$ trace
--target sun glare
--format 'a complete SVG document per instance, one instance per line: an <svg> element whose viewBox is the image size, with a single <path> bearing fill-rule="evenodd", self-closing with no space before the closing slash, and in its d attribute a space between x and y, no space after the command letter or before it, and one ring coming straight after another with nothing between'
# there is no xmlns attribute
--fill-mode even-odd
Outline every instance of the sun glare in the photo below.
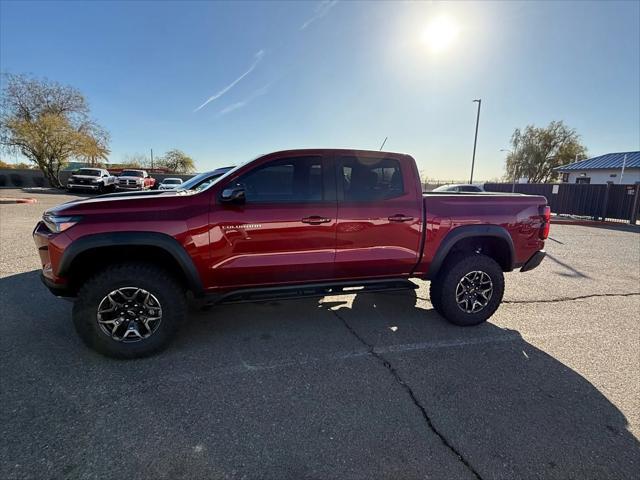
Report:
<svg viewBox="0 0 640 480"><path fill-rule="evenodd" d="M422 41L429 49L435 53L438 53L447 50L455 40L459 33L460 29L455 20L447 16L441 16L432 20L425 29L422 34Z"/></svg>

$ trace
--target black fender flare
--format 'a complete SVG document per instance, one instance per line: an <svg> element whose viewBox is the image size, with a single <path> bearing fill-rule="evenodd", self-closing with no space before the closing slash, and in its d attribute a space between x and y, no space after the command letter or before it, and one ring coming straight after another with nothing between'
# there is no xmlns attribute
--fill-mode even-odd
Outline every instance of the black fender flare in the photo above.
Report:
<svg viewBox="0 0 640 480"><path fill-rule="evenodd" d="M191 257L180 243L174 238L166 234L155 232L144 232L130 231L128 232L113 232L93 234L81 237L71 243L64 251L59 264L59 276L66 276L75 258L84 252L105 247L124 246L147 246L161 248L172 256L179 266L187 280L187 285L196 297L202 295L204 291L201 279Z"/></svg>
<svg viewBox="0 0 640 480"><path fill-rule="evenodd" d="M445 237L440 244L431 264L430 264L426 278L431 280L435 278L439 272L442 265L448 254L459 241L467 238L480 237L491 237L498 238L505 241L509 250L509 255L508 268L504 271L512 271L515 260L515 250L512 237L504 227L496 225L464 225L452 229Z"/></svg>

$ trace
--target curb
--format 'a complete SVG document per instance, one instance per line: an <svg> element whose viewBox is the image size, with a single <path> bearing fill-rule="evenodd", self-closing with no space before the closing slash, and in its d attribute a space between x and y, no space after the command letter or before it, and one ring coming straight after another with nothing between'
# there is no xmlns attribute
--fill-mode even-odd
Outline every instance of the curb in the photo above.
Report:
<svg viewBox="0 0 640 480"><path fill-rule="evenodd" d="M33 198L10 198L0 197L0 204L32 204L37 203L37 199Z"/></svg>
<svg viewBox="0 0 640 480"><path fill-rule="evenodd" d="M555 225L564 225L587 226L594 226L598 227L607 226L629 226L629 223L603 221L581 220L556 220L552 218L550 222L552 226Z"/></svg>

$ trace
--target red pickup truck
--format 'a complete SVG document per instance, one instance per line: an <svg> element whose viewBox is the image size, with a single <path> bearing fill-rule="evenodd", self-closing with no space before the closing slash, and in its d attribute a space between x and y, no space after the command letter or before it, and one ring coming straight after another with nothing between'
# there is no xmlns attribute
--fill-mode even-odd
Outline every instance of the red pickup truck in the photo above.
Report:
<svg viewBox="0 0 640 480"><path fill-rule="evenodd" d="M125 169L117 176L116 189L119 190L145 190L155 188L156 180L148 175L146 170L141 170Z"/></svg>
<svg viewBox="0 0 640 480"><path fill-rule="evenodd" d="M429 279L432 306L445 318L458 325L474 325L486 321L500 305L504 288L503 272L532 270L545 256L543 249L549 231L550 213L545 197L514 194L464 193L423 193L414 159L410 155L372 151L315 149L283 151L262 156L198 187L164 191L111 194L68 202L46 211L33 233L43 267L43 281L55 295L76 297L72 317L78 333L87 344L107 356L130 358L149 354L165 347L186 315L187 298L198 297L208 304L313 295L317 296L416 287L410 278Z"/></svg>

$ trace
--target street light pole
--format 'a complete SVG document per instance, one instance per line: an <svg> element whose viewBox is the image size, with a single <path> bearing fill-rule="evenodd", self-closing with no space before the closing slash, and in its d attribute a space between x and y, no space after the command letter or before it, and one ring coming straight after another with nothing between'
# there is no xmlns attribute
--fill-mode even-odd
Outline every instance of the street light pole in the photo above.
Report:
<svg viewBox="0 0 640 480"><path fill-rule="evenodd" d="M481 105L481 99L474 99L473 102L478 103L477 114L475 133L473 150L472 161L470 180L469 183L473 183L473 178L475 159L477 141L479 121Z"/></svg>

